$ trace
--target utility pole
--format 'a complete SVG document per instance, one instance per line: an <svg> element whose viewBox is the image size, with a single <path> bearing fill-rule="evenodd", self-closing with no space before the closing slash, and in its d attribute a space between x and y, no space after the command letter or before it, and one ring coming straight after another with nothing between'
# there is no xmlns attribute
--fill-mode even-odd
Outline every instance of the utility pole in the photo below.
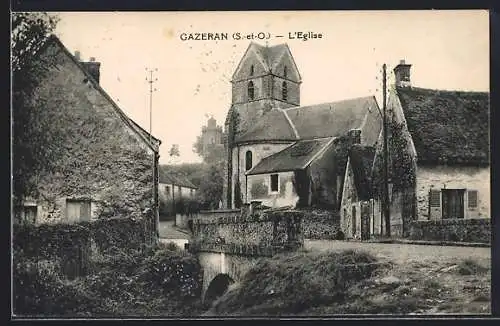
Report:
<svg viewBox="0 0 500 326"><path fill-rule="evenodd" d="M158 190L157 177L158 172L156 168L156 153L153 153L153 160L152 164L153 172L153 195L151 199L152 201L152 208L151 212L155 212L155 216L153 216L155 222L154 231L156 231L156 235L158 238L159 224L159 217L158 206L154 211L153 208L157 203ZM157 91L157 89L153 87L153 84L158 81L158 78L153 78L153 73L158 71L158 68L150 69L146 68L146 72L150 75L145 77L149 85L149 92L150 96L149 101L149 142L152 146L152 120L153 98L153 92Z"/></svg>
<svg viewBox="0 0 500 326"><path fill-rule="evenodd" d="M384 62L383 67L383 132L384 140L383 146L384 156L384 194L384 216L386 232L386 236L389 237L391 236L390 223L390 212L388 178L388 147L387 124L386 112L387 108L387 86L386 65Z"/></svg>

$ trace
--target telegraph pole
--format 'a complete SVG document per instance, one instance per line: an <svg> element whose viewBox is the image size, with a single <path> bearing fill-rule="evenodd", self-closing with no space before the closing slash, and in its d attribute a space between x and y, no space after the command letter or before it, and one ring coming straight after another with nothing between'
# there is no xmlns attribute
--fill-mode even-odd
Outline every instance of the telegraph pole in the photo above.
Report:
<svg viewBox="0 0 500 326"><path fill-rule="evenodd" d="M387 124L386 112L387 108L387 86L386 65L384 62L383 67L383 132L384 140L383 146L384 156L384 215L386 231L386 236L391 237L390 218L389 189L388 188L388 147Z"/></svg>
<svg viewBox="0 0 500 326"><path fill-rule="evenodd" d="M146 80L149 85L149 96L150 94L149 103L149 143L152 144L152 120L153 98L153 92L157 91L157 89L153 87L153 84L158 81L158 78L153 78L153 74L159 70L156 68L152 69L146 68L146 70L149 76L146 76ZM155 169L156 165L156 155L157 154L153 153L153 165L152 163L153 171L153 190L154 188L152 199L152 212L156 211L155 216L153 216L155 223L154 231L156 231L156 236L159 236L158 232L159 228L159 217L158 206L154 211L153 208L156 203L156 199L158 195L157 173L160 172Z"/></svg>

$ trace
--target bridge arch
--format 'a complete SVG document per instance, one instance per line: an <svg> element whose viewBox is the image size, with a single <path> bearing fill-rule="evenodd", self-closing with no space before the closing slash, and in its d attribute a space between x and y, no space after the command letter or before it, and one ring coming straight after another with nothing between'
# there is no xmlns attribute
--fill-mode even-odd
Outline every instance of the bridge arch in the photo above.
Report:
<svg viewBox="0 0 500 326"><path fill-rule="evenodd" d="M224 273L219 273L221 274L216 275L209 284L207 289L204 295L203 301L205 304L209 304L213 302L222 295L228 290L229 286L235 282L228 274Z"/></svg>

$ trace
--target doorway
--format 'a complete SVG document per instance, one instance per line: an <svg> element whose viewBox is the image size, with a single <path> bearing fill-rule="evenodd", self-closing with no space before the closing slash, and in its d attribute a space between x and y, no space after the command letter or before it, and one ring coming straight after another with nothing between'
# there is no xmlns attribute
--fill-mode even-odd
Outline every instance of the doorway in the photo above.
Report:
<svg viewBox="0 0 500 326"><path fill-rule="evenodd" d="M442 219L460 218L464 218L464 209L465 211L464 203L464 199L465 189L442 189Z"/></svg>

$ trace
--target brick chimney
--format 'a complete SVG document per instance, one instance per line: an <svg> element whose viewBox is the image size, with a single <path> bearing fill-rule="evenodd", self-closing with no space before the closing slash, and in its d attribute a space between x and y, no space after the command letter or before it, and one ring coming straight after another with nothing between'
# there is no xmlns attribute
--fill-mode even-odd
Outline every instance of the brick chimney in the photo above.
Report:
<svg viewBox="0 0 500 326"><path fill-rule="evenodd" d="M96 81L98 84L100 80L100 67L101 63L100 62L96 62L94 57L91 57L88 62L81 62L86 69Z"/></svg>
<svg viewBox="0 0 500 326"><path fill-rule="evenodd" d="M359 129L351 129L350 131L349 129L348 136L349 136L352 143L353 144L360 144L361 142L361 130Z"/></svg>
<svg viewBox="0 0 500 326"><path fill-rule="evenodd" d="M400 60L400 63L394 68L395 80L396 87L411 87L411 83L410 74L411 64L407 64L404 60Z"/></svg>

